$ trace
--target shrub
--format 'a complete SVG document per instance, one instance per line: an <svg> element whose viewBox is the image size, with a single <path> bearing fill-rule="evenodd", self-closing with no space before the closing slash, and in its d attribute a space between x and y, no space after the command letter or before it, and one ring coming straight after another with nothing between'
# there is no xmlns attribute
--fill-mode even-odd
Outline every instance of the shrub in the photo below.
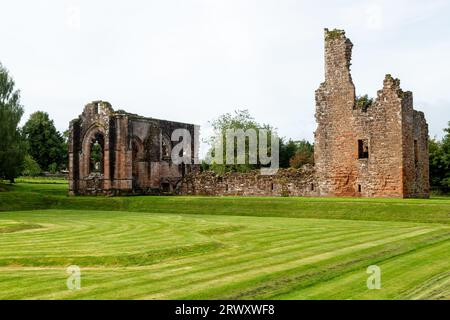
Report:
<svg viewBox="0 0 450 320"><path fill-rule="evenodd" d="M373 103L373 98L369 98L368 95L364 95L362 96L358 96L356 99L355 104L356 108L360 109L365 112Z"/></svg>
<svg viewBox="0 0 450 320"><path fill-rule="evenodd" d="M57 173L58 171L58 164L56 163L51 163L49 166L49 172L53 174Z"/></svg>
<svg viewBox="0 0 450 320"><path fill-rule="evenodd" d="M22 175L27 176L37 176L41 174L43 172L42 171L38 163L28 154L26 154L24 160L24 167L22 173Z"/></svg>

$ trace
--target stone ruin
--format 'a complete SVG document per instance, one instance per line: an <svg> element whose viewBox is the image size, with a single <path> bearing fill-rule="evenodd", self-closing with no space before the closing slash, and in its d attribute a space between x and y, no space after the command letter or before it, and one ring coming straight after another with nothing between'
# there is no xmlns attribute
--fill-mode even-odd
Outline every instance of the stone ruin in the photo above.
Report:
<svg viewBox="0 0 450 320"><path fill-rule="evenodd" d="M357 103L354 86L350 72L351 58L353 44L345 35L345 31L337 30L329 31L325 28L325 80L316 92L316 120L318 124L315 134L315 159L316 177L319 194L325 196L403 197L429 197L429 187L428 127L423 113L413 110L413 93L401 89L399 80L386 75L382 89L378 91L376 99L370 104Z"/></svg>
<svg viewBox="0 0 450 320"><path fill-rule="evenodd" d="M277 174L268 176L261 175L259 170L247 173L229 173L218 175L211 172L198 172L196 165L174 165L168 156L171 146L170 131L182 127L194 132L196 126L141 117L123 112L114 112L107 102L95 102L88 105L79 119L72 121L69 152L70 194L158 194L166 192L188 195L296 196L402 197L413 197L428 198L429 191L428 127L423 113L414 110L412 93L401 89L399 80L387 75L375 100L358 100L350 71L352 49L353 45L342 30L325 30L325 80L316 92L316 113L317 129L315 133L314 167L305 167L301 169L280 169ZM91 151L99 143L103 149L102 161L96 164L91 161Z"/></svg>
<svg viewBox="0 0 450 320"><path fill-rule="evenodd" d="M316 92L316 120L318 125L315 133L314 156L315 163L314 168L304 168L300 170L281 170L274 176L261 176L258 171L246 174L228 174L221 176L210 173L196 173L188 176L183 180L182 194L212 195L317 196L382 197L429 197L428 127L423 113L413 110L413 93L401 89L399 80L387 75L375 101L362 101L357 99L350 71L352 49L353 45L342 30L325 30L325 80Z"/></svg>
<svg viewBox="0 0 450 320"><path fill-rule="evenodd" d="M300 169L279 169L277 173L273 175L262 175L259 170L255 170L244 173L230 172L222 175L218 175L213 172L197 172L187 175L183 180L179 193L186 195L233 196L318 196L319 194L316 188L315 172L313 166L305 166Z"/></svg>
<svg viewBox="0 0 450 320"><path fill-rule="evenodd" d="M194 139L191 148L191 164L181 164L175 165L171 160L171 152L174 144L171 140L172 131L180 128L189 130L192 137L196 136L197 127L191 124L167 121L144 117L122 111L114 111L109 102L95 101L85 106L83 113L70 123L69 152L69 195L95 195L99 194L110 195L153 194L172 193L185 175L196 169L194 164L196 153Z"/></svg>

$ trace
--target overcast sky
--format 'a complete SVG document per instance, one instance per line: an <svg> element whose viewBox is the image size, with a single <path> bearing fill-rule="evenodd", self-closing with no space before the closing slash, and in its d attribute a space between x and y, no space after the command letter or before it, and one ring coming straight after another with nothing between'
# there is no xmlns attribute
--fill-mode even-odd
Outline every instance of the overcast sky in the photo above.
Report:
<svg viewBox="0 0 450 320"><path fill-rule="evenodd" d="M70 120L77 117L88 102L95 100L107 100L116 108L151 117L199 124L203 134L208 133L208 121L223 113L246 108L260 122L269 123L278 128L281 136L312 140L315 127L314 112L314 92L323 80L323 31L324 27L345 29L354 44L352 73L358 94L376 95L387 72L401 79L402 89L414 91L415 109L424 111L429 124L431 136L442 137L442 130L450 119L450 1L436 0L307 1L291 0L207 0L107 1L68 0L12 1L1 0L0 33L0 62L10 71L22 93L22 103L26 108L25 121L31 112L42 110L48 112L59 130L65 130Z"/></svg>

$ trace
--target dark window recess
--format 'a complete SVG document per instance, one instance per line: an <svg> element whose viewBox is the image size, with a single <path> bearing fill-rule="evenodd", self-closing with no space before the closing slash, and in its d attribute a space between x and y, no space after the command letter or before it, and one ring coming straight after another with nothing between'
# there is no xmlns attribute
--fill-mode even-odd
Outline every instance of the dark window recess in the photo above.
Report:
<svg viewBox="0 0 450 320"><path fill-rule="evenodd" d="M225 190L228 191L229 189L229 187L227 183L225 186Z"/></svg>
<svg viewBox="0 0 450 320"><path fill-rule="evenodd" d="M358 184L358 192L361 192L362 190L362 188L360 184Z"/></svg>
<svg viewBox="0 0 450 320"><path fill-rule="evenodd" d="M314 184L312 182L311 187L311 191L314 191Z"/></svg>
<svg viewBox="0 0 450 320"><path fill-rule="evenodd" d="M275 190L274 189L274 185L275 184L271 183L271 191Z"/></svg>
<svg viewBox="0 0 450 320"><path fill-rule="evenodd" d="M368 140L366 139L362 139L364 140L358 140L358 158L361 159L367 159L369 156Z"/></svg>
<svg viewBox="0 0 450 320"><path fill-rule="evenodd" d="M168 183L162 183L161 185L163 193L164 192L170 192L170 184Z"/></svg>

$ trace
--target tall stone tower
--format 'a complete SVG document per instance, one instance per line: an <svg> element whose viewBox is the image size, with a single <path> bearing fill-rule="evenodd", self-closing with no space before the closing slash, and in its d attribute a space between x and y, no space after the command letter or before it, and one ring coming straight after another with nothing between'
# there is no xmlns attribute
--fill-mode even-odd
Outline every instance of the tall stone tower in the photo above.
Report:
<svg viewBox="0 0 450 320"><path fill-rule="evenodd" d="M397 197L429 197L428 127L423 113L413 110L413 93L402 91L399 80L386 75L384 82L383 89L379 90L375 101L357 100L350 70L352 49L353 45L342 30L325 30L325 80L316 92L316 120L318 125L315 134L315 162L319 195L330 196Z"/></svg>

